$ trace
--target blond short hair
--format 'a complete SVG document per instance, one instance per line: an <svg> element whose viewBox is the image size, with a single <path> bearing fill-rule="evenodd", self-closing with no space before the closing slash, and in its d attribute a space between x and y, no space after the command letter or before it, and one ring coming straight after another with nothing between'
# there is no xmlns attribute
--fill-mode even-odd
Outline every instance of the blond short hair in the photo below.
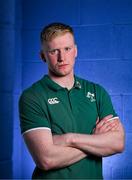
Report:
<svg viewBox="0 0 132 180"><path fill-rule="evenodd" d="M42 44L45 42L51 41L52 39L58 36L63 35L67 33L71 33L73 36L74 38L74 33L72 27L71 27L68 25L61 23L52 23L43 28L41 32L40 39Z"/></svg>

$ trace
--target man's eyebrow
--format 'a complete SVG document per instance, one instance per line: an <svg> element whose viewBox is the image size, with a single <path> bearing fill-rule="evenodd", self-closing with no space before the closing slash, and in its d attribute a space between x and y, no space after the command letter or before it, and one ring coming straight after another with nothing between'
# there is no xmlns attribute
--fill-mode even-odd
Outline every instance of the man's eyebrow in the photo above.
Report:
<svg viewBox="0 0 132 180"><path fill-rule="evenodd" d="M59 48L50 48L52 49L48 48L47 51L50 51L59 50Z"/></svg>
<svg viewBox="0 0 132 180"><path fill-rule="evenodd" d="M47 48L47 51L57 50L62 49L64 49L68 47L72 47L71 48L75 46L73 45L68 45L62 48Z"/></svg>

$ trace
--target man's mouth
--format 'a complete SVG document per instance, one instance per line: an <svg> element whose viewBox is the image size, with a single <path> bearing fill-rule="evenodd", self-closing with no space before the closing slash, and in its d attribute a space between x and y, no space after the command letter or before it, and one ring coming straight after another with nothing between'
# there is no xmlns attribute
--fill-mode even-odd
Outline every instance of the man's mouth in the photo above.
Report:
<svg viewBox="0 0 132 180"><path fill-rule="evenodd" d="M62 68L68 66L68 64L61 64L63 65L58 65L59 68Z"/></svg>

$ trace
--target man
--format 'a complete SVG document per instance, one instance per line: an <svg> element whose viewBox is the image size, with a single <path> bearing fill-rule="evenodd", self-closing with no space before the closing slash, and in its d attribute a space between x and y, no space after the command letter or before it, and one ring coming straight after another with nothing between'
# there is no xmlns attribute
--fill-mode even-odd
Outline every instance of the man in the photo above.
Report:
<svg viewBox="0 0 132 180"><path fill-rule="evenodd" d="M46 75L40 80L24 91L21 96L19 105L20 111L21 130L25 141L30 152L36 164L36 167L33 173L33 178L44 179L102 179L102 157L122 152L124 148L124 130L119 118L114 110L108 93L99 85L80 78L74 75L74 65L77 54L77 47L75 43L73 30L70 26L60 23L52 23L44 28L41 33L41 41L42 47L41 54L42 60L48 64L48 75Z"/></svg>

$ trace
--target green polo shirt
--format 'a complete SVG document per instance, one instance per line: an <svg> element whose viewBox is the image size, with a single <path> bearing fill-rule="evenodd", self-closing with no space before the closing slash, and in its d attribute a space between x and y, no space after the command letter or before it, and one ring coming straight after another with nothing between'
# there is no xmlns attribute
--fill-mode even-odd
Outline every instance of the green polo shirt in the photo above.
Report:
<svg viewBox="0 0 132 180"><path fill-rule="evenodd" d="M91 134L95 126L98 117L101 119L109 114L113 114L113 116L117 116L114 110L111 102L110 97L103 87L99 85L77 77L75 75L75 82L73 88L69 90L60 86L56 83L50 79L48 75L45 75L42 79L35 83L29 88L22 92L19 103L20 116L20 120L21 130L22 134L35 129L40 128L50 128L53 134L62 134L70 132L77 133L87 134ZM91 155L67 167L59 169L46 171L40 169L36 167L33 174L33 178L46 179L102 179L102 158Z"/></svg>

